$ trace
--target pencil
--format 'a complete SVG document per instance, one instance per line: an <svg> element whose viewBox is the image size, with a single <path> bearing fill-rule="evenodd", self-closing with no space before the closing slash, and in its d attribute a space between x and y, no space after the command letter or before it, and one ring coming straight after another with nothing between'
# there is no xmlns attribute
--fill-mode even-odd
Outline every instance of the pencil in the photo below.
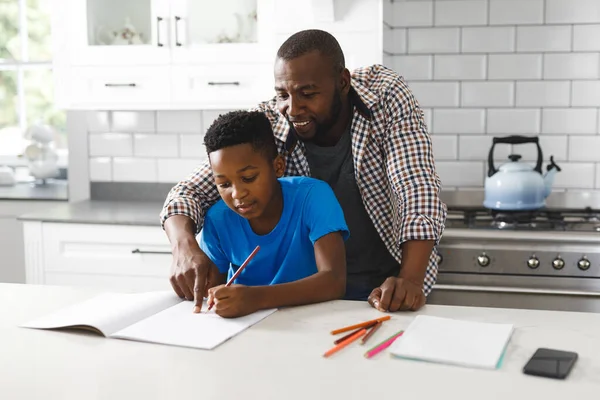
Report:
<svg viewBox="0 0 600 400"><path fill-rule="evenodd" d="M337 344L347 339L363 328L357 328L357 329L342 337L334 341L334 344ZM379 322L374 322L369 325L364 327L364 329L369 329L376 325Z"/></svg>
<svg viewBox="0 0 600 400"><path fill-rule="evenodd" d="M323 357L328 357L333 354L342 349L353 342L358 339L366 333L366 329L362 328L352 336L344 341L338 344L324 353Z"/></svg>
<svg viewBox="0 0 600 400"><path fill-rule="evenodd" d="M371 358L391 345L396 339L402 335L404 331L402 330L383 341L378 344L365 353L364 356L367 358Z"/></svg>
<svg viewBox="0 0 600 400"><path fill-rule="evenodd" d="M225 286L229 287L245 268L251 260L256 254L260 249L260 246L256 246L256 247L243 263L233 275L227 282ZM214 302L211 302L208 307L208 311L209 311L213 308Z"/></svg>
<svg viewBox="0 0 600 400"><path fill-rule="evenodd" d="M383 322L379 321L374 325L372 326L368 332L361 340L361 345L364 345L375 332L383 324L381 323Z"/></svg>
<svg viewBox="0 0 600 400"><path fill-rule="evenodd" d="M373 323L380 321L382 322L390 319L392 317L388 315L388 316L383 317L353 325L341 328L331 331L331 334L334 335L345 332L368 326Z"/></svg>

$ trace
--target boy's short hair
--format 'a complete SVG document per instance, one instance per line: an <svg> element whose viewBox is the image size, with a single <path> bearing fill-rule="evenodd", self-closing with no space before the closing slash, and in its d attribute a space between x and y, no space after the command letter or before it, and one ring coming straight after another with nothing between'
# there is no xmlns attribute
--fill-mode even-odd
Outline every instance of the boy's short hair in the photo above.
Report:
<svg viewBox="0 0 600 400"><path fill-rule="evenodd" d="M208 129L204 137L204 144L208 153L210 153L228 147L241 144L251 144L254 150L261 153L270 160L274 160L278 153L272 129L270 122L263 112L255 111L233 111L221 115L214 121Z"/></svg>

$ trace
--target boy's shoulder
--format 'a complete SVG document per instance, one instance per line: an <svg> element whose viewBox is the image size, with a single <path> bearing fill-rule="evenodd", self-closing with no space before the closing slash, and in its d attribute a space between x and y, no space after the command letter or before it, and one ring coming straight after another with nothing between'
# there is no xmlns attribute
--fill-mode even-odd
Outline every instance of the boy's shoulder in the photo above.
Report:
<svg viewBox="0 0 600 400"><path fill-rule="evenodd" d="M309 177L301 176L294 176L290 177L285 177L279 178L280 183L283 191L295 191L306 192L310 191L314 187L323 187L323 185L328 187L327 183L321 180Z"/></svg>

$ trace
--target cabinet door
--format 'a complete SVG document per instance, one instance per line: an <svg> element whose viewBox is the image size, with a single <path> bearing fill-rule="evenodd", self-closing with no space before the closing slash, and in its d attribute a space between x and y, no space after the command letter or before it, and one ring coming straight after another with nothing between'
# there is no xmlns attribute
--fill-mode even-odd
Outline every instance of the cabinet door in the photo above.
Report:
<svg viewBox="0 0 600 400"><path fill-rule="evenodd" d="M98 66L103 65L119 65L170 64L169 31L169 0L70 0L66 2L59 0L54 6L65 14L64 29L68 30L68 45L65 51L69 52L69 64ZM58 24L57 29L62 29Z"/></svg>
<svg viewBox="0 0 600 400"><path fill-rule="evenodd" d="M271 30L274 8L274 0L172 0L172 20L171 29L173 62L177 64L230 64L240 62L248 63L273 61L274 55L270 53Z"/></svg>

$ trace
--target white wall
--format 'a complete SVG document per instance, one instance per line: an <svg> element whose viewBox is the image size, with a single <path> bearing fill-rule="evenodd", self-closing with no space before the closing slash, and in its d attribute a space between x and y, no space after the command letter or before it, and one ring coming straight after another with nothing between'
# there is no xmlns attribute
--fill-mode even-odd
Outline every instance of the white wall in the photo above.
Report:
<svg viewBox="0 0 600 400"><path fill-rule="evenodd" d="M600 0L412 0L396 1L384 0L384 62L405 77L425 111L433 140L437 167L445 189L482 187L486 170L485 160L493 136L520 135L539 135L545 159L552 155L563 170L557 177L555 187L559 190L581 190L600 189ZM534 160L534 145L519 145L512 150L527 160ZM505 160L511 149L497 149L496 157Z"/></svg>

